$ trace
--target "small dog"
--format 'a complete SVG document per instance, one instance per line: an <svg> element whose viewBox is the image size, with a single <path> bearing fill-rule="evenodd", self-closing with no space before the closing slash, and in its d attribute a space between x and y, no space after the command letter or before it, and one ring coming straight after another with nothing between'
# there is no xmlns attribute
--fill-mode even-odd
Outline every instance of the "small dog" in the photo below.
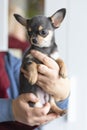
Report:
<svg viewBox="0 0 87 130"><path fill-rule="evenodd" d="M52 111L60 115L62 115L66 113L66 110L63 110L58 107L55 102L55 100L53 96L48 94L41 89L40 87L35 84L37 80L38 75L37 68L40 63L41 65L41 62L36 59L31 55L30 51L33 49L37 50L43 53L44 53L50 57L52 57L57 62L60 69L59 71L59 75L63 77L61 78L66 78L67 74L66 67L62 59L59 59L58 56L55 58L54 57L55 54L59 55L58 54L57 46L55 42L54 30L59 27L64 18L66 13L66 9L63 8L54 13L51 17L46 17L42 15L38 16L34 16L34 17L30 19L26 19L21 16L18 14L14 14L15 17L17 21L21 24L26 27L27 33L28 33L29 41L31 45L29 49L27 49L24 55L22 62L22 66L21 66L29 75L29 79L27 79L25 78L23 73L21 71L20 74L20 94L25 93L33 93L38 97L40 98L40 101L35 104L31 102L28 103L33 107L42 107L46 102L50 102L51 106L51 111ZM44 100L43 98L44 96Z"/></svg>

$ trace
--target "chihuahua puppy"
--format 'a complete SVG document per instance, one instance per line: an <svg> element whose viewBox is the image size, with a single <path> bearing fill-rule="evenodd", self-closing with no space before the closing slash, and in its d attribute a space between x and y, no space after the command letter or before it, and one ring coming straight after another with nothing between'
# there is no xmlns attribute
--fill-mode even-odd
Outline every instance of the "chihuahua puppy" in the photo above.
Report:
<svg viewBox="0 0 87 130"><path fill-rule="evenodd" d="M20 94L25 93L33 93L41 100L35 104L31 102L29 102L29 105L33 107L42 107L46 102L50 102L51 106L51 111L55 112L60 115L62 115L66 113L66 110L63 110L61 109L56 105L54 97L51 95L50 95L44 91L38 86L36 84L38 75L37 68L39 64L43 64L42 63L33 57L30 52L33 49L37 50L43 53L44 53L50 57L52 57L57 62L60 69L59 71L59 75L63 78L66 78L67 74L66 67L63 61L61 61L63 60L58 58L58 53L57 46L55 42L55 39L54 30L59 27L64 18L66 13L66 9L63 8L54 13L51 17L46 17L42 15L38 16L34 16L34 17L30 19L26 19L21 16L18 14L14 14L15 17L18 22L24 26L25 26L26 29L28 34L30 44L31 44L30 48L27 49L23 57L22 64L21 66L26 72L29 76L29 78L28 79L24 77L24 75L21 71L20 74Z"/></svg>

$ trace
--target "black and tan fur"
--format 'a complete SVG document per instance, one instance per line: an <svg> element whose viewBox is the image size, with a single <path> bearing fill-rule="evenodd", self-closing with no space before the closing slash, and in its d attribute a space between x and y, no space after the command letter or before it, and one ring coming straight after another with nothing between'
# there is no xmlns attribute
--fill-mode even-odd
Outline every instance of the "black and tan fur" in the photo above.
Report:
<svg viewBox="0 0 87 130"><path fill-rule="evenodd" d="M54 97L50 95L43 91L40 87L35 84L37 80L38 75L37 70L37 68L40 63L40 61L39 61L32 56L30 52L33 49L37 50L43 53L44 53L50 57L51 57L55 54L58 54L57 46L55 42L55 39L54 30L59 27L65 16L66 12L66 11L64 8L59 10L50 17L46 17L41 15L42 16L36 16L30 19L26 19L21 16L17 14L14 14L14 15L18 22L22 24L26 28L28 35L30 44L31 44L30 48L25 52L22 62L22 66L21 67L26 70L27 73L29 73L29 79L27 79L25 78L23 73L21 71L20 76L20 94L25 93L33 93L40 98L40 102L36 103L38 104L29 103L34 107L42 107L46 102L50 102L51 106L51 111L57 112L56 113L61 115L65 113L65 110L60 109L58 106L56 106ZM57 57L54 59L58 64L60 68L59 75L63 77L61 78L65 78L67 75L66 69L65 65L63 61ZM42 102L42 98L43 97L45 97L43 100ZM39 95L43 94L42 95L42 97Z"/></svg>

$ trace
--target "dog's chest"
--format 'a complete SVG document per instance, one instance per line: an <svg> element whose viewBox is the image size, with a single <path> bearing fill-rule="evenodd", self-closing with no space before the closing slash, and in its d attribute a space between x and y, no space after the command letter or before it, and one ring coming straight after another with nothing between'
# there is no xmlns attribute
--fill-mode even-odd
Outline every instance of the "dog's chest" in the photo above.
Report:
<svg viewBox="0 0 87 130"><path fill-rule="evenodd" d="M37 63L42 63L39 61L35 58L34 58L30 52L32 49L38 50L39 51L45 54L55 60L59 58L59 53L57 47L55 48L50 49L52 48L42 48L34 47L36 48L30 47L32 48L28 49L24 56L23 60L23 64L28 64L32 62L33 61Z"/></svg>

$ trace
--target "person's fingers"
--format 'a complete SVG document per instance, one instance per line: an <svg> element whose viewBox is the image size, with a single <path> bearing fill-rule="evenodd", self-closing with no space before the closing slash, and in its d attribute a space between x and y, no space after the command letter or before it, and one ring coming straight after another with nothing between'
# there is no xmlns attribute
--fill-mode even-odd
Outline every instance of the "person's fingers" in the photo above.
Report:
<svg viewBox="0 0 87 130"><path fill-rule="evenodd" d="M22 99L23 100L27 102L31 101L32 102L38 102L40 100L32 93L24 93L26 94L21 94L20 96Z"/></svg>
<svg viewBox="0 0 87 130"><path fill-rule="evenodd" d="M42 64L38 66L38 72L43 75L45 75L45 76L53 79L55 76L58 77L58 73L57 70L51 69L46 66Z"/></svg>
<svg viewBox="0 0 87 130"><path fill-rule="evenodd" d="M47 115L50 110L50 105L51 104L47 103L42 107L41 108L37 107L35 108L34 111L35 116L39 117Z"/></svg>
<svg viewBox="0 0 87 130"><path fill-rule="evenodd" d="M58 68L58 66L56 62L51 58L40 52L35 50L32 50L31 53L32 55L44 64L50 68L54 68L52 69L57 68Z"/></svg>
<svg viewBox="0 0 87 130"><path fill-rule="evenodd" d="M47 92L47 89L45 83L40 81L36 81L38 82L36 84L42 88L43 90Z"/></svg>
<svg viewBox="0 0 87 130"><path fill-rule="evenodd" d="M46 124L55 119L59 116L54 113L51 113L47 115L42 117L39 122L41 124L39 125L43 125Z"/></svg>
<svg viewBox="0 0 87 130"><path fill-rule="evenodd" d="M50 112L50 107L51 107L49 103L46 103L41 110L42 115L44 115L48 114L49 110Z"/></svg>
<svg viewBox="0 0 87 130"><path fill-rule="evenodd" d="M44 91L52 95L53 95L53 93L52 89L49 88L49 84L51 83L47 84L44 82L38 81L36 84L41 87Z"/></svg>
<svg viewBox="0 0 87 130"><path fill-rule="evenodd" d="M43 84L47 84L49 79L47 79L49 78L41 74L39 74L38 77L37 83L40 82L45 83Z"/></svg>
<svg viewBox="0 0 87 130"><path fill-rule="evenodd" d="M25 70L21 67L21 72L25 74L26 75L28 75L27 71Z"/></svg>
<svg viewBox="0 0 87 130"><path fill-rule="evenodd" d="M46 118L45 120L45 117L48 113L50 109L50 104L48 103L46 103L43 107L39 108L38 107L34 108L31 108L32 114L31 113L32 117L32 120L30 120L33 124L34 122L36 126L38 124L39 125L45 122Z"/></svg>
<svg viewBox="0 0 87 130"><path fill-rule="evenodd" d="M38 66L38 72L44 75L47 75L49 78L51 71L50 73L51 69L50 69L46 66L42 64Z"/></svg>
<svg viewBox="0 0 87 130"><path fill-rule="evenodd" d="M55 113L52 113L48 114L50 110L50 105L51 104L47 103L41 108L36 108L36 113L34 113L35 117L34 120L37 124L41 125L45 124L54 119L58 117L57 116ZM34 110L34 112L35 112L35 111Z"/></svg>
<svg viewBox="0 0 87 130"><path fill-rule="evenodd" d="M59 117L60 116L58 116L54 113L50 113L52 114L48 114L46 117L46 120L45 121L42 125L46 124Z"/></svg>

